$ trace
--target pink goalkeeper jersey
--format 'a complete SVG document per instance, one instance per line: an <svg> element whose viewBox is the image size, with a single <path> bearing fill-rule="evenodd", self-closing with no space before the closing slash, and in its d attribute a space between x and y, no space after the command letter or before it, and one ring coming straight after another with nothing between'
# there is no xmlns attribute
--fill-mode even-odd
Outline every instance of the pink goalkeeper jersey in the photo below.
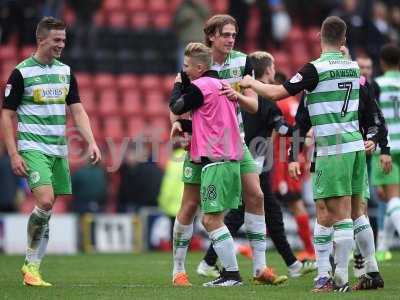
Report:
<svg viewBox="0 0 400 300"><path fill-rule="evenodd" d="M226 96L219 94L221 86L220 80L215 78L205 76L191 82L201 90L204 100L204 102L202 106L192 111L192 135L190 152L191 160L197 162L201 161L201 157L205 157L214 160L241 160L243 156L243 148L240 136L239 127L236 113L237 103L228 100Z"/></svg>

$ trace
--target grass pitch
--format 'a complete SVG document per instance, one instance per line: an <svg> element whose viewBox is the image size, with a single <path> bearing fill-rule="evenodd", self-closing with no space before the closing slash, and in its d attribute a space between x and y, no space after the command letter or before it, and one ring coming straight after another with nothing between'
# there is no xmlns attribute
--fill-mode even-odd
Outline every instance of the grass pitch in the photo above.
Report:
<svg viewBox="0 0 400 300"><path fill-rule="evenodd" d="M240 256L239 261L242 276L245 281L243 286L230 288L205 288L200 285L208 279L197 276L195 269L202 256L202 253L188 253L187 270L194 286L190 288L174 288L171 284L171 253L156 253L124 255L118 254L102 255L98 254L88 255L84 254L73 256L47 256L42 264L43 278L55 285L50 288L35 288L23 286L20 270L23 260L23 256L10 256L0 255L0 299L97 299L111 299L115 300L124 299L227 299L274 299L296 300L305 299L378 299L400 299L400 285L398 276L400 267L400 252L394 252L393 259L380 265L381 271L385 280L385 289L377 291L354 292L346 294L314 294L310 292L315 274L310 274L298 279L291 279L285 284L281 286L256 286L251 283L251 261ZM268 253L268 264L275 267L279 273L286 273L286 268L282 260L276 253Z"/></svg>

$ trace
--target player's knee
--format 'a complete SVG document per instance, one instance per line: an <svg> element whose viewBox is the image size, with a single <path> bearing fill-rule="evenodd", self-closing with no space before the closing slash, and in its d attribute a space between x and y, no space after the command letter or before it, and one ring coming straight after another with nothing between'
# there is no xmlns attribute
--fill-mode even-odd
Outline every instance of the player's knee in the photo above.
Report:
<svg viewBox="0 0 400 300"><path fill-rule="evenodd" d="M357 219L363 215L364 213L364 211L361 207L355 210L352 210L351 215L351 217L353 221Z"/></svg>
<svg viewBox="0 0 400 300"><path fill-rule="evenodd" d="M207 231L209 232L218 228L222 226L220 218L216 217L216 215L212 214L205 214L202 219L202 224Z"/></svg>
<svg viewBox="0 0 400 300"><path fill-rule="evenodd" d="M48 211L52 209L54 201L54 199L50 197L49 197L45 199L40 199L42 200L38 201L38 207L46 211Z"/></svg>
<svg viewBox="0 0 400 300"><path fill-rule="evenodd" d="M263 209L264 199L264 195L261 189L257 189L249 193L248 193L244 196L245 200L246 209L249 208L253 208L258 210L258 209L262 207Z"/></svg>

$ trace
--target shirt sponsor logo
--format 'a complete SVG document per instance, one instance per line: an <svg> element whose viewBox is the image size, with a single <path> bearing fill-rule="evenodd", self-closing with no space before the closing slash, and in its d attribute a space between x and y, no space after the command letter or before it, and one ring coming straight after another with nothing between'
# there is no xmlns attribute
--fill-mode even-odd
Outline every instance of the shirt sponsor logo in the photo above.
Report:
<svg viewBox="0 0 400 300"><path fill-rule="evenodd" d="M297 83L301 81L302 81L303 78L301 74L300 73L296 73L290 80L290 83Z"/></svg>
<svg viewBox="0 0 400 300"><path fill-rule="evenodd" d="M12 87L12 85L11 84L7 84L5 88L5 97L8 97L10 94Z"/></svg>
<svg viewBox="0 0 400 300"><path fill-rule="evenodd" d="M35 89L33 93L34 102L46 102L47 99L53 99L51 100L57 99L61 100L66 97L67 91L65 88L38 88L40 89Z"/></svg>

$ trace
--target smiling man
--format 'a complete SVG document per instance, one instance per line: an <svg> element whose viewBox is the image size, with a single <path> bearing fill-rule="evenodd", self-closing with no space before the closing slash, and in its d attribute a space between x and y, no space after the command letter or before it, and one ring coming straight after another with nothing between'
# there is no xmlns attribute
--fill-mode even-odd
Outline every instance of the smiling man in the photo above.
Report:
<svg viewBox="0 0 400 300"><path fill-rule="evenodd" d="M40 263L45 253L49 237L49 222L51 211L57 196L71 194L71 186L70 173L67 159L66 120L66 105L70 107L75 123L88 143L88 154L94 164L101 159L101 154L93 136L88 117L80 101L76 80L71 71L70 67L57 60L65 46L66 36L66 25L61 21L48 16L39 21L36 31L37 48L34 54L17 65L10 76L7 83L1 116L1 127L14 173L19 176L27 177L29 185L35 199L35 206L29 218L27 227L28 241L25 263L22 268L23 280L24 285L46 287L52 285L43 280L39 272ZM16 114L18 119L17 142L14 137L13 120Z"/></svg>

